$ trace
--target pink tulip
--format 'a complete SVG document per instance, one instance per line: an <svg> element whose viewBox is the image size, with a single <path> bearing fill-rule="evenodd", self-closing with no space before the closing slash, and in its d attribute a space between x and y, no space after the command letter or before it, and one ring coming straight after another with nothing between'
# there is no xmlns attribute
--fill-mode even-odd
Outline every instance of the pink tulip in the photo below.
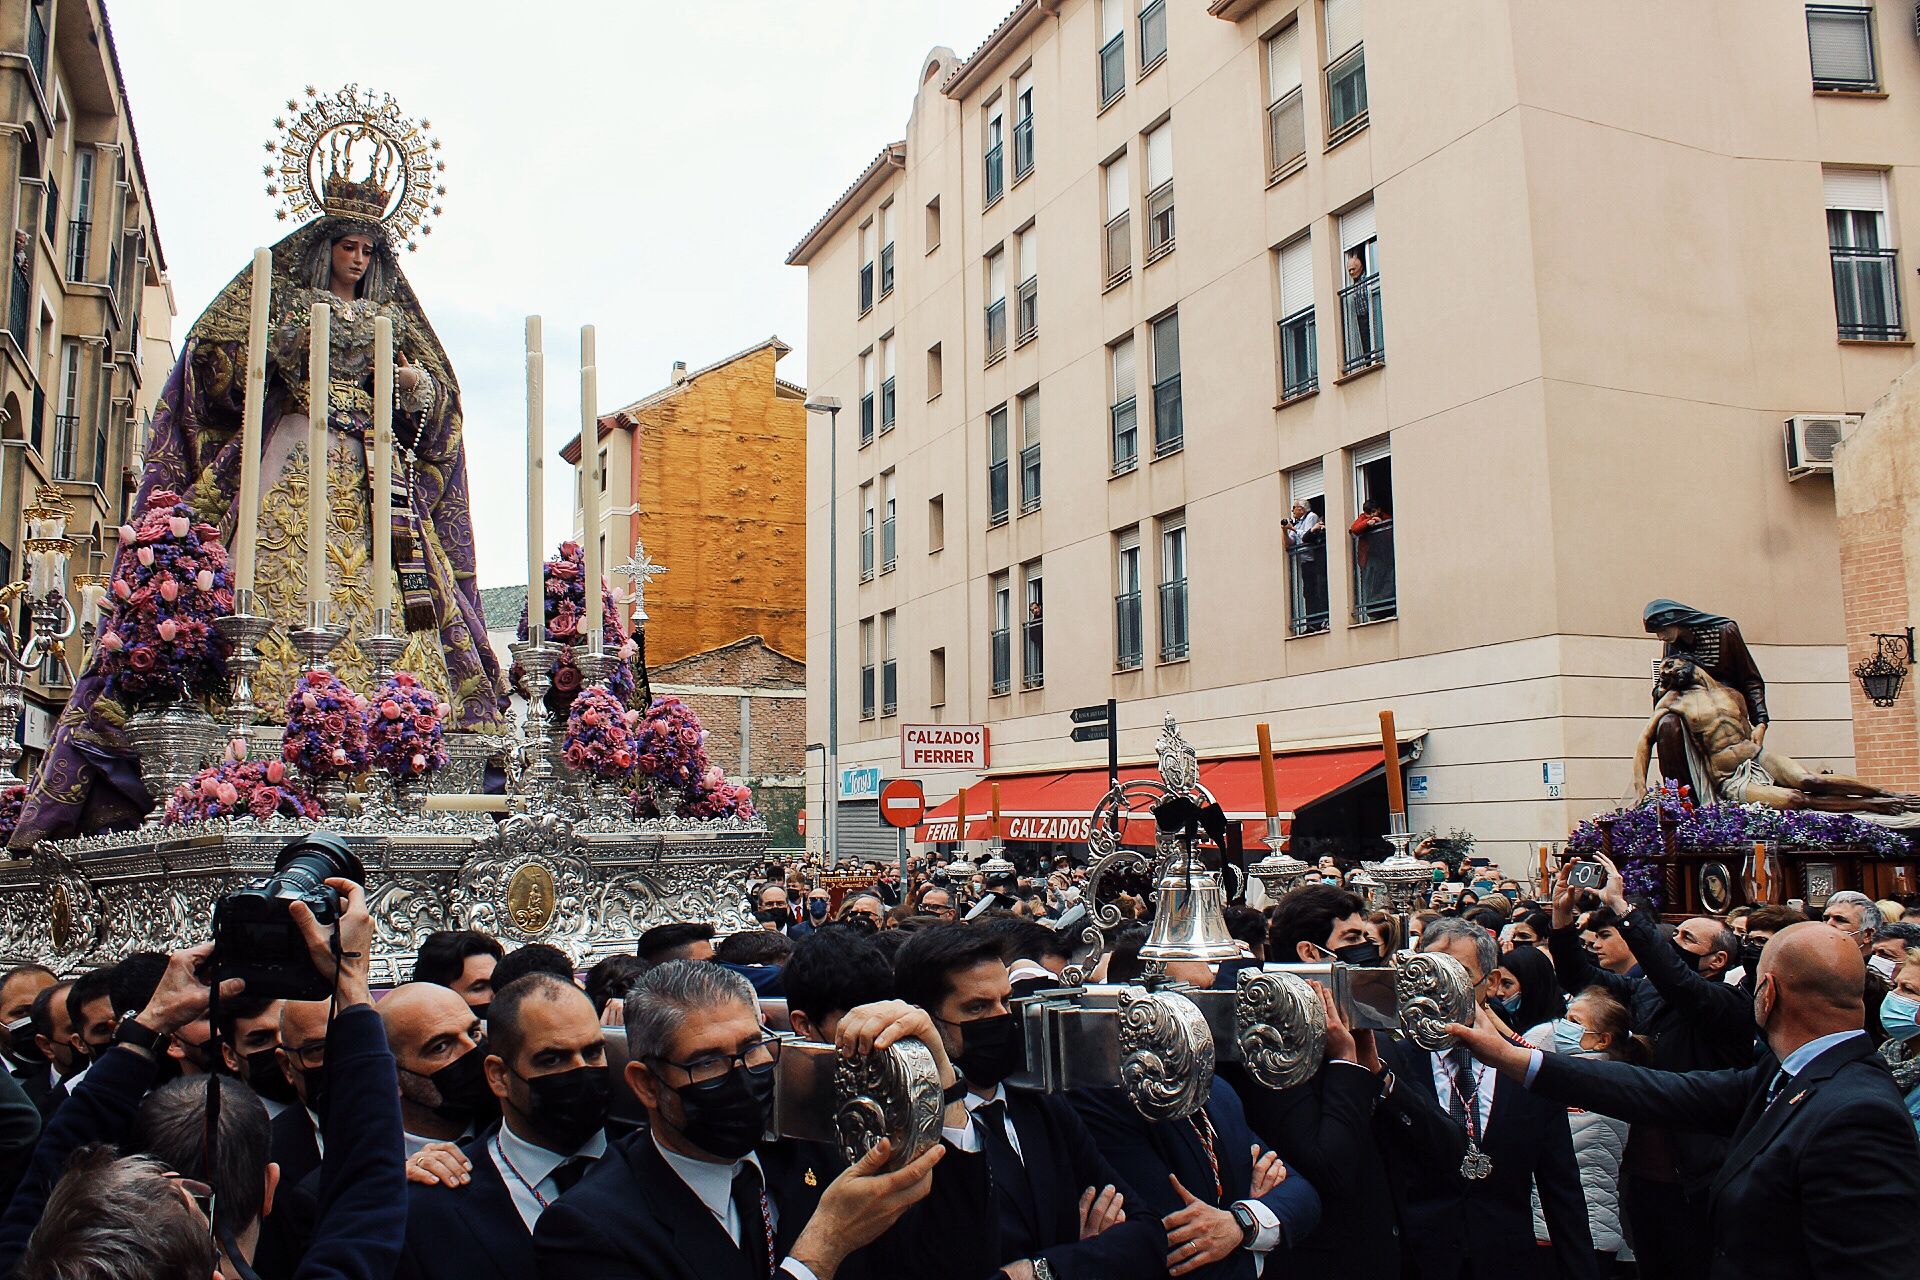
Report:
<svg viewBox="0 0 1920 1280"><path fill-rule="evenodd" d="M248 745L245 738L237 737L229 741L228 752L229 759L236 762L246 760L248 752Z"/></svg>
<svg viewBox="0 0 1920 1280"><path fill-rule="evenodd" d="M191 527L191 523L186 517L169 517L168 528L174 538L185 538Z"/></svg>
<svg viewBox="0 0 1920 1280"><path fill-rule="evenodd" d="M301 694L301 699L303 707L308 711L317 711L318 707L318 700L315 694L310 691L306 691Z"/></svg>
<svg viewBox="0 0 1920 1280"><path fill-rule="evenodd" d="M117 531L117 538L120 545L131 545L137 536L136 531L130 524L122 524Z"/></svg>
<svg viewBox="0 0 1920 1280"><path fill-rule="evenodd" d="M200 789L202 794L209 797L216 795L220 784L217 779L211 776L201 778Z"/></svg>
<svg viewBox="0 0 1920 1280"><path fill-rule="evenodd" d="M278 786L286 779L286 771L284 765L278 761L269 761L265 768L265 776L268 782Z"/></svg>
<svg viewBox="0 0 1920 1280"><path fill-rule="evenodd" d="M179 585L172 577L162 579L158 587L159 593L162 599L170 603L175 602L179 595Z"/></svg>
<svg viewBox="0 0 1920 1280"><path fill-rule="evenodd" d="M155 560L153 549L147 545L138 549L136 555L139 563L144 567L151 567Z"/></svg>
<svg viewBox="0 0 1920 1280"><path fill-rule="evenodd" d="M102 635L100 642L100 646L109 652L121 652L125 644L120 635L116 632L109 631Z"/></svg>
<svg viewBox="0 0 1920 1280"><path fill-rule="evenodd" d="M222 805L230 806L235 804L238 799L238 791L232 784L224 783L219 786L217 797Z"/></svg>
<svg viewBox="0 0 1920 1280"><path fill-rule="evenodd" d="M445 702L440 702L436 704L435 713L436 717L442 720L449 719L451 712L451 707Z"/></svg>
<svg viewBox="0 0 1920 1280"><path fill-rule="evenodd" d="M178 626L171 618L161 621L157 629L161 639L170 642L174 640L178 633Z"/></svg>
<svg viewBox="0 0 1920 1280"><path fill-rule="evenodd" d="M130 587L125 579L115 579L112 584L112 590L115 596L122 600L130 599L132 592Z"/></svg>
<svg viewBox="0 0 1920 1280"><path fill-rule="evenodd" d="M196 576L196 585L202 592L213 591L215 579L212 570L201 570Z"/></svg>
<svg viewBox="0 0 1920 1280"><path fill-rule="evenodd" d="M412 772L417 773L421 773L425 771L426 765L426 760L424 754L416 753L412 756L410 761Z"/></svg>
<svg viewBox="0 0 1920 1280"><path fill-rule="evenodd" d="M591 709L583 711L580 718L582 725L588 728L598 727L600 723L600 717L598 713Z"/></svg>
<svg viewBox="0 0 1920 1280"><path fill-rule="evenodd" d="M345 765L347 762L347 755L344 748L336 747L331 754L332 763L339 765Z"/></svg>

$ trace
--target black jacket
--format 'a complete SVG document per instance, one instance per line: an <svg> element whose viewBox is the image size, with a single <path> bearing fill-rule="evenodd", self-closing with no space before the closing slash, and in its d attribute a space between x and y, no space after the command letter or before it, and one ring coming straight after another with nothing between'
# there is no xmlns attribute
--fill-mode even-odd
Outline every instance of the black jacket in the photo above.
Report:
<svg viewBox="0 0 1920 1280"><path fill-rule="evenodd" d="M1710 1280L1911 1280L1920 1254L1920 1141L1891 1073L1864 1034L1829 1047L1782 1087L1771 1108L1764 1105L1778 1066L1770 1054L1744 1069L1679 1074L1547 1053L1532 1087L1540 1095L1634 1121L1695 1127L1731 1138L1731 1153L1710 1188L1708 1222L1714 1249Z"/></svg>
<svg viewBox="0 0 1920 1280"><path fill-rule="evenodd" d="M460 1187L409 1183L406 1239L395 1280L519 1280L534 1273L533 1240L490 1153L490 1131L463 1144L461 1150L472 1166L470 1183Z"/></svg>
<svg viewBox="0 0 1920 1280"><path fill-rule="evenodd" d="M1411 1159L1457 1166L1466 1149L1465 1135L1433 1104L1432 1095L1397 1087L1383 1099L1381 1078L1354 1063L1329 1061L1312 1081L1278 1092L1254 1084L1237 1065L1222 1070L1241 1096L1252 1131L1320 1192L1322 1208L1319 1227L1294 1244L1285 1274L1304 1276L1338 1275L1352 1280L1398 1280L1402 1273L1404 1181L1400 1166Z"/></svg>
<svg viewBox="0 0 1920 1280"><path fill-rule="evenodd" d="M1407 1189L1406 1226L1415 1247L1408 1253L1408 1274L1418 1280L1449 1280L1463 1274L1548 1280L1557 1273L1568 1280L1597 1280L1599 1274L1565 1108L1529 1093L1521 1084L1498 1077L1480 1149L1491 1162L1491 1174L1481 1181L1462 1177L1459 1162L1415 1164ZM1400 1087L1441 1105L1434 1085L1432 1055L1407 1042L1381 1046L1382 1057L1390 1060ZM1553 1246L1551 1251L1536 1244L1530 1195L1536 1184Z"/></svg>

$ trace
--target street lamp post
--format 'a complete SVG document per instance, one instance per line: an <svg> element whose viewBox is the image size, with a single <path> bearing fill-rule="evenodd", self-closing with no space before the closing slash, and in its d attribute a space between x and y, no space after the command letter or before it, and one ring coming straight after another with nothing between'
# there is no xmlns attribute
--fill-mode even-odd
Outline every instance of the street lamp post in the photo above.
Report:
<svg viewBox="0 0 1920 1280"><path fill-rule="evenodd" d="M831 870L837 866L838 746L839 677L837 613L837 416L842 404L837 397L821 395L810 398L803 407L809 412L826 412L829 416L829 598L828 607L829 705L827 755L828 788L825 802L827 867Z"/></svg>

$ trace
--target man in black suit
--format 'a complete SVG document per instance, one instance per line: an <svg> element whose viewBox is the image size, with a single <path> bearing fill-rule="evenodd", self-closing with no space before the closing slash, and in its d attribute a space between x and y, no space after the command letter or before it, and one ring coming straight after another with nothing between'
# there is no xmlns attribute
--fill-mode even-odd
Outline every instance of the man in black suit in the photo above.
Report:
<svg viewBox="0 0 1920 1280"><path fill-rule="evenodd" d="M1383 1049L1402 1088L1435 1099L1468 1137L1467 1151L1456 1165L1427 1160L1416 1162L1406 1188L1409 1274L1417 1280L1491 1280L1496 1277L1597 1280L1599 1274L1566 1111L1477 1063L1463 1047L1432 1054L1406 1041ZM1467 969L1478 1005L1485 1006L1490 976L1499 963L1498 943L1485 928L1461 919L1444 916L1429 923L1420 940L1420 951L1450 955ZM1540 1248L1534 1234L1531 1195L1536 1185L1553 1249Z"/></svg>
<svg viewBox="0 0 1920 1280"><path fill-rule="evenodd" d="M74 1040L66 999L72 983L58 982L41 990L33 1001L29 1017L35 1046L46 1061L38 1067L26 1070L19 1076L23 1090L40 1111L44 1120L49 1120L68 1094L67 1082L85 1066L87 1060L79 1053Z"/></svg>
<svg viewBox="0 0 1920 1280"><path fill-rule="evenodd" d="M968 1118L956 1127L950 1115L947 1137L963 1149L984 1151L994 1178L991 1223L968 1224L968 1230L998 1229L997 1265L1007 1280L1031 1280L1044 1269L1058 1280L1144 1280L1165 1275L1166 1230L1150 1212L1128 1218L1127 1203L1143 1204L1096 1146L1079 1115L1064 1097L1006 1090L1003 1081L1024 1063L1024 1050L1008 1002L1012 990L998 939L969 924L946 924L916 932L895 957L897 995L929 1013L965 1083Z"/></svg>
<svg viewBox="0 0 1920 1280"><path fill-rule="evenodd" d="M1705 1228L1713 1242L1713 1260L1706 1280L1810 1280L1822 1276L1860 1280L1907 1280L1920 1256L1920 1144L1898 1088L1864 1031L1863 961L1854 942L1819 922L1803 922L1777 932L1758 960L1753 1013L1771 1052L1748 1069L1680 1074L1529 1050L1507 1041L1481 1010L1476 1028L1451 1028L1476 1056L1543 1097L1639 1122L1692 1127L1731 1138L1731 1154L1711 1186Z"/></svg>
<svg viewBox="0 0 1920 1280"><path fill-rule="evenodd" d="M891 1232L896 1222L935 1186L934 1166L955 1153L938 1145L895 1173L881 1173L890 1149L884 1141L853 1167L829 1181L810 1211L786 1143L756 1148L769 1120L779 1045L761 1023L753 989L744 977L710 963L675 959L650 970L629 994L625 1014L630 1055L624 1078L648 1112L649 1127L613 1144L598 1170L547 1208L534 1227L535 1276L553 1280L830 1280L852 1258L849 1274L862 1269L861 1249L880 1240L923 1265L915 1274L978 1278L970 1253L925 1224L916 1232ZM892 1020L867 1042L885 1048L904 1033ZM978 1208L961 1196L943 1221L966 1221ZM931 1265L942 1249L959 1256L960 1269ZM985 1179L976 1166L972 1180L982 1198ZM881 1274L907 1274L898 1264Z"/></svg>
<svg viewBox="0 0 1920 1280"><path fill-rule="evenodd" d="M0 979L0 1050L17 1079L23 1070L39 1067L44 1075L45 1060L33 1043L31 1008L40 991L57 983L56 975L42 965L28 963L9 970Z"/></svg>
<svg viewBox="0 0 1920 1280"><path fill-rule="evenodd" d="M323 1001L286 1001L280 1011L280 1044L276 1052L277 1061L297 1100L271 1119L271 1159L280 1167L282 1180L292 1188L320 1167L321 1159L318 1136L332 1100L326 1069L327 1003Z"/></svg>
<svg viewBox="0 0 1920 1280"><path fill-rule="evenodd" d="M501 1106L503 1123L461 1147L471 1166L471 1180L459 1186L413 1183L409 1188L407 1239L397 1276L405 1280L518 1280L534 1270L533 1231L545 1208L578 1183L608 1149L605 1122L608 1088L605 1042L596 1011L579 987L543 973L522 978L491 995L486 1080Z"/></svg>

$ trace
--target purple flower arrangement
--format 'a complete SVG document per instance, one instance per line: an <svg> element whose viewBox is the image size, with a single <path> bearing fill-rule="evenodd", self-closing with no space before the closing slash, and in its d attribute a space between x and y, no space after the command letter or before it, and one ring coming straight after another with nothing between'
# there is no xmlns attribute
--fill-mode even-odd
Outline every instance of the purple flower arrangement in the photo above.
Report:
<svg viewBox="0 0 1920 1280"><path fill-rule="evenodd" d="M23 785L16 785L0 790L0 851L10 843L23 811L27 788Z"/></svg>
<svg viewBox="0 0 1920 1280"><path fill-rule="evenodd" d="M667 697L656 700L635 728L636 764L643 777L684 791L692 789L705 775L709 764L704 748L706 734L694 712L678 698Z"/></svg>
<svg viewBox="0 0 1920 1280"><path fill-rule="evenodd" d="M191 781L177 786L165 809L164 821L170 824L226 818L253 818L263 820L278 814L311 820L322 816L322 807L294 783L284 762L277 760L257 762L241 758L230 750L228 760L200 771Z"/></svg>
<svg viewBox="0 0 1920 1280"><path fill-rule="evenodd" d="M366 711L366 735L370 759L397 777L424 777L444 766L448 759L444 746L444 728L451 708L440 701L411 673L397 670L375 692Z"/></svg>
<svg viewBox="0 0 1920 1280"><path fill-rule="evenodd" d="M566 724L564 743L564 756L569 767L603 780L618 781L632 777L636 761L632 734L640 719L637 712L628 710L614 694L601 686L591 686L580 691L573 701Z"/></svg>
<svg viewBox="0 0 1920 1280"><path fill-rule="evenodd" d="M749 821L756 816L750 789L744 785L730 783L718 766L709 766L689 793L680 811L683 817L702 819L720 819L734 817Z"/></svg>
<svg viewBox="0 0 1920 1280"><path fill-rule="evenodd" d="M298 678L287 702L282 759L299 767L309 778L330 778L360 772L368 762L367 701L329 671L307 671Z"/></svg>
<svg viewBox="0 0 1920 1280"><path fill-rule="evenodd" d="M561 646L560 656L550 675L546 701L550 712L564 716L585 682L572 657L575 647L585 644L586 597L584 556L579 543L566 540L544 566L545 624L548 641ZM619 605L602 579L604 650L622 659L607 679L608 690L625 706L633 697L634 679L630 664L638 647L622 633L618 620ZM509 670L510 682L524 693L527 688L525 670L516 662ZM517 636L526 640L528 623L524 606Z"/></svg>
<svg viewBox="0 0 1920 1280"><path fill-rule="evenodd" d="M226 645L211 623L232 610L233 598L227 555L214 526L194 522L192 510L174 492L163 490L152 493L136 524L120 526L118 564L110 589L115 607L97 642L106 695L132 706L145 706L212 695L224 690Z"/></svg>

